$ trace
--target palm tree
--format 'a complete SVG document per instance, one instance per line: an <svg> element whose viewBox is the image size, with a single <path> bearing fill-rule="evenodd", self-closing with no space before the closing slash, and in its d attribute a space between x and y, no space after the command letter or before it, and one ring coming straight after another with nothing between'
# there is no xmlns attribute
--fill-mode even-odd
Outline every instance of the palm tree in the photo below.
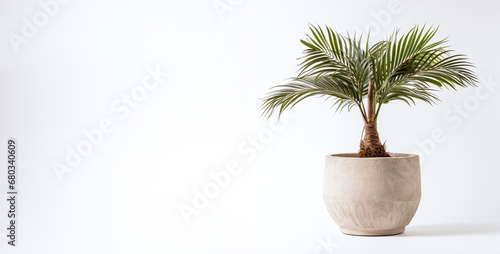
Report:
<svg viewBox="0 0 500 254"><path fill-rule="evenodd" d="M447 39L431 42L438 29L415 26L408 32L400 36L397 30L388 38L370 46L368 39L362 44L362 37L343 36L328 27L324 29L318 26L309 25L311 34L301 42L306 48L300 64L299 75L286 84L274 86L261 103L260 108L265 117L269 118L276 110L280 116L284 110L291 108L303 99L313 96L326 97L333 100L333 105L338 112L346 108L349 112L353 108L359 109L364 122L364 136L360 144L359 157L385 157L390 155L385 151L385 145L381 144L377 128L377 121L382 105L397 100L405 101L410 106L418 100L433 104L440 100L434 93L438 88L450 88L456 91L457 87L475 86L478 77L470 70L473 66L464 55L456 54L445 45Z"/></svg>

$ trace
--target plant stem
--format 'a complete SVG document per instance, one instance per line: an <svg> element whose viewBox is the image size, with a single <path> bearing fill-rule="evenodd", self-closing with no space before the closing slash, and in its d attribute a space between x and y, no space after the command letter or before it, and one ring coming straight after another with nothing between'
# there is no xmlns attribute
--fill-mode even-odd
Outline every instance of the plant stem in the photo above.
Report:
<svg viewBox="0 0 500 254"><path fill-rule="evenodd" d="M370 78L369 82L368 91L368 100L367 104L368 108L368 123L374 122L374 85L372 80Z"/></svg>
<svg viewBox="0 0 500 254"><path fill-rule="evenodd" d="M365 122L365 134L363 139L365 146L370 147L376 146L381 144L380 142L379 135L377 129L377 123L375 119L374 86L374 84L370 78L369 83L368 90L367 115L367 122Z"/></svg>

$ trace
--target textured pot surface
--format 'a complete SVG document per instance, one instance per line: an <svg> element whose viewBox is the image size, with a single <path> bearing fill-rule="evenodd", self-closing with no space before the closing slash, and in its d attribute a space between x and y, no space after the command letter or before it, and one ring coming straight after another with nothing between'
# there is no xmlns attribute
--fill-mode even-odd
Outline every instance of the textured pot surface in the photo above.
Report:
<svg viewBox="0 0 500 254"><path fill-rule="evenodd" d="M358 158L356 153L342 154L327 155L325 168L323 197L328 211L343 233L355 235L390 235L402 233L413 217L418 207L421 195L421 184L419 159L418 155L391 153L391 157L368 158Z"/></svg>

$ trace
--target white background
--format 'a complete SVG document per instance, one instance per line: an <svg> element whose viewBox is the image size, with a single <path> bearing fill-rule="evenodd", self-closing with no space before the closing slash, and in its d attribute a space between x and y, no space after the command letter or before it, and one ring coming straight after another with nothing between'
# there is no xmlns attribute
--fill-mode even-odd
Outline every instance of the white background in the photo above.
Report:
<svg viewBox="0 0 500 254"><path fill-rule="evenodd" d="M0 190L6 190L7 138L14 137L18 142L18 247L7 246L7 202L0 202L0 253L382 253L500 253L500 167L498 163L500 113L498 6L494 1L319 1L208 0L174 1L145 0L95 1L67 1L48 16L38 1L0 0L0 153L5 170L0 173ZM441 25L436 38L449 37L452 48L470 57L481 80L480 87L440 92L441 103L432 107L419 102L414 108L399 102L384 106L379 121L379 131L390 152L420 153L422 172L422 201L416 215L404 234L391 237L356 237L342 235L327 213L322 200L322 181L324 154L357 151L363 123L357 111L335 113L321 99L304 101L289 113L288 119L271 128L277 122L261 119L257 104L271 86L281 84L294 75L302 47L299 41L308 30L307 22L330 26L342 32L372 31L372 41L382 39L398 27L404 32L416 24ZM186 221L179 209L182 205L193 206L196 191L215 184L210 173L220 173L231 162L237 162L241 171L231 177L228 185L213 194L207 205ZM86 142L85 131L95 130L103 120L111 122L114 128L68 173L57 175L53 165L64 164L69 151ZM127 116L111 108L124 105L120 97L139 90L148 68L157 68L169 75L140 99ZM24 17L38 28L27 37L23 35ZM12 34L25 37L22 44L11 43ZM249 143L256 139L258 150Z"/></svg>

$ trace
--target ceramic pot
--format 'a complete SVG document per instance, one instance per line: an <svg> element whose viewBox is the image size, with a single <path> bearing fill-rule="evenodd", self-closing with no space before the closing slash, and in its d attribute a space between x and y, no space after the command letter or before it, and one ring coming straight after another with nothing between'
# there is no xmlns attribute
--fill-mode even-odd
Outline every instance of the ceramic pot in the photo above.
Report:
<svg viewBox="0 0 500 254"><path fill-rule="evenodd" d="M343 234L372 236L391 235L402 233L413 217L418 207L421 196L421 183L419 159L418 155L408 154L400 154L390 153L391 157L360 158L354 153L340 154L327 155L324 178L324 189L323 196L328 211Z"/></svg>

